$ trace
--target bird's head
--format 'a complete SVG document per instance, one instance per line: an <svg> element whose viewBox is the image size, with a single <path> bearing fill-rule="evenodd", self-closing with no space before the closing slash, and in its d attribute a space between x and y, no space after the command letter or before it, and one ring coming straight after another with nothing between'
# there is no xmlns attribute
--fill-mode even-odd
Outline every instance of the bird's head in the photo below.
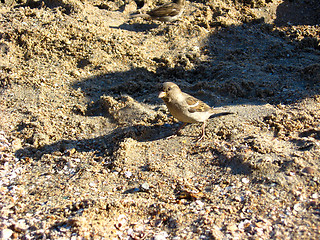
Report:
<svg viewBox="0 0 320 240"><path fill-rule="evenodd" d="M160 92L160 93L158 97L164 100L166 99L170 99L171 96L176 95L180 93L181 93L181 91L180 89L175 83L171 82L165 82L164 84L163 82L163 86L162 90L164 91Z"/></svg>

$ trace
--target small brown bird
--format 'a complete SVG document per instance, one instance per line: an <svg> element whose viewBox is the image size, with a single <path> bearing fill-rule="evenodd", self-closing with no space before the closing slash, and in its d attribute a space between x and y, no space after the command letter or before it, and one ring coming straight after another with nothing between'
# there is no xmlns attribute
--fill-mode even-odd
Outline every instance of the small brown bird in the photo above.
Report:
<svg viewBox="0 0 320 240"><path fill-rule="evenodd" d="M181 91L179 87L173 82L164 82L163 85L163 91L159 93L159 98L161 98L165 103L168 109L173 116L183 123L179 128L176 133L177 135L181 129L188 123L195 123L202 122L202 133L197 141L202 140L205 136L205 129L206 121L212 114L217 114L217 110L215 110L202 101L197 99L190 95ZM227 115L233 113L228 112L224 112L217 115Z"/></svg>
<svg viewBox="0 0 320 240"><path fill-rule="evenodd" d="M129 17L131 18L135 18L140 17L148 19L149 18L165 22L171 22L177 20L182 14L184 10L185 2L185 0L174 0L174 2L168 3L165 4L143 14L133 14Z"/></svg>

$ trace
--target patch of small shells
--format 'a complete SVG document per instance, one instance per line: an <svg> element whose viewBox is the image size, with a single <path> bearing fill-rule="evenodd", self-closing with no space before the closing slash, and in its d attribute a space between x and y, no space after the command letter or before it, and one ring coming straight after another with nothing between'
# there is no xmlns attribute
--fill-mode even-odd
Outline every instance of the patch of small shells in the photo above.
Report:
<svg viewBox="0 0 320 240"><path fill-rule="evenodd" d="M14 208L15 204L19 201L19 197L27 194L23 187L15 184L16 180L20 175L24 173L25 169L19 166L19 160L14 156L13 151L21 145L18 139L10 139L8 135L4 131L0 131L0 197L1 201L0 206L0 239L9 239L15 236L14 231L11 229L13 228L18 231L24 231L27 227L24 221L13 218L11 217L14 212Z"/></svg>

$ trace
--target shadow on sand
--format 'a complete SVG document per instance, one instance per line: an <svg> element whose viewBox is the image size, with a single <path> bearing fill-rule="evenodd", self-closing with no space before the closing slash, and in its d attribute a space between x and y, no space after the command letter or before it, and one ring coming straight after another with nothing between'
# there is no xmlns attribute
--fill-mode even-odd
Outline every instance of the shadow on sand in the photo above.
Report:
<svg viewBox="0 0 320 240"><path fill-rule="evenodd" d="M277 11L277 17L274 23L278 26L293 25L315 25L320 24L320 1L316 0L311 0L307 1L301 0L286 0L278 6Z"/></svg>
<svg viewBox="0 0 320 240"><path fill-rule="evenodd" d="M72 86L76 89L80 88L88 98L90 102L97 102L103 94L114 97L125 95L129 95L139 102L149 104L158 104L162 102L157 98L160 84L165 81L172 81L178 83L183 90L205 101L212 106L222 106L253 102L257 103L261 102L274 104L285 103L294 103L319 93L319 81L310 81L313 75L319 76L320 68L316 68L315 72L305 72L305 69L320 63L319 50L310 47L298 48L296 44L279 35L270 25L263 23L249 23L244 25L227 27L209 36L203 49L201 55L206 55L207 60L201 61L196 57L187 57L194 66L191 70L185 70L183 62L176 58L174 68L168 67L158 59L154 59L155 63L159 62L159 66L154 72L144 68L134 68L125 72L114 72L91 77L80 81ZM38 148L31 147L20 150L15 154L19 157L26 156L40 158L43 154L57 151L64 152L72 147L79 151L91 151L94 147L99 155L110 155L122 140L128 136L139 141L152 141L164 138L172 132L171 128L165 125L157 126L132 125L116 129L107 135L92 139L72 140L62 140L55 143ZM296 3L284 2L279 8L276 23L280 25L289 21L298 24L314 24L319 23L319 12L314 13L306 19L301 17L306 8L298 8ZM123 25L122 28L128 30L147 31L156 26L153 25L133 26ZM86 116L101 115L101 108L92 108L88 105ZM290 19L292 9L298 11L301 18ZM314 9L320 8L318 3Z"/></svg>

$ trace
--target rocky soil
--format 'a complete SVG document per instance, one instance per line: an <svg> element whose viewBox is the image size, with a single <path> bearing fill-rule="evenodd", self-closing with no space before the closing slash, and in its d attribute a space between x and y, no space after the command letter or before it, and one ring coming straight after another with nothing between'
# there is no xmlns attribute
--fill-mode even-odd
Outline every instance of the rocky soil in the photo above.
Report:
<svg viewBox="0 0 320 240"><path fill-rule="evenodd" d="M139 18L128 19L131 12L144 12L167 1L116 0L112 1L92 0L2 0L0 6L0 239L270 239L319 239L320 231L320 2L316 0L200 0L188 1L182 19L172 23L162 23ZM187 125L182 131L182 135L168 138L180 124L169 113L158 95L163 81L177 82L181 89L224 111L232 111L232 115L214 117L208 122L206 139L200 142L194 142L200 132L200 124Z"/></svg>

